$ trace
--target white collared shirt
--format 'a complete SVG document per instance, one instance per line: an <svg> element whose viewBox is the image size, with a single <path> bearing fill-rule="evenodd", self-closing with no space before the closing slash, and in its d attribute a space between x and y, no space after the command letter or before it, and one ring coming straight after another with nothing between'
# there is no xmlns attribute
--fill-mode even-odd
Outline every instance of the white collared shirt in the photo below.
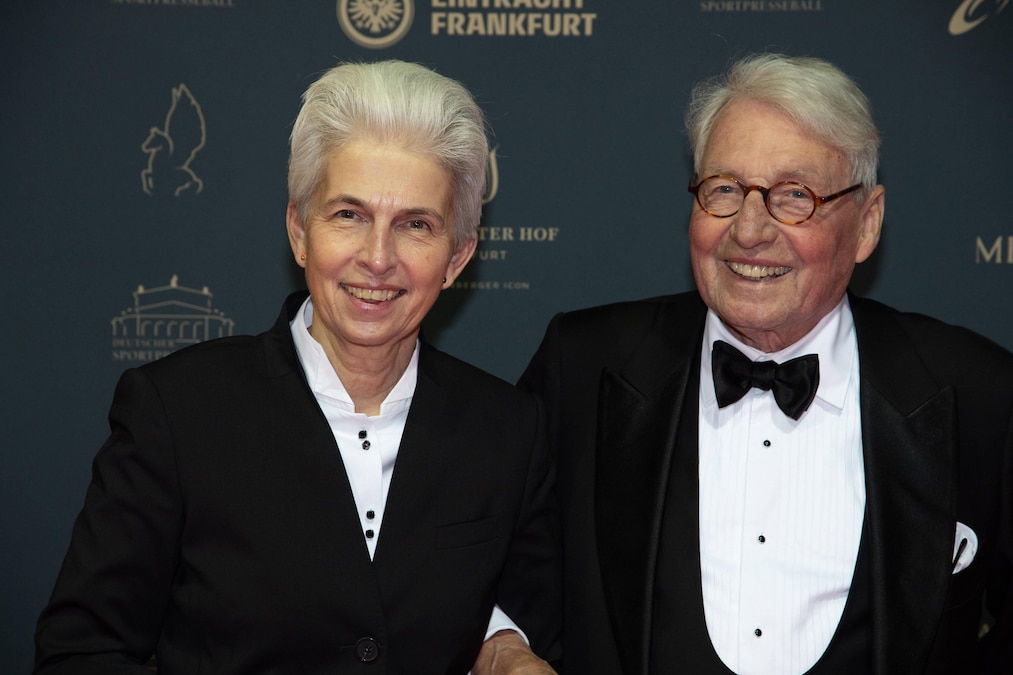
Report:
<svg viewBox="0 0 1013 675"><path fill-rule="evenodd" d="M704 608L710 640L723 663L739 675L792 675L806 672L823 654L840 621L850 588L860 542L865 504L865 484L861 434L858 348L850 306L846 298L803 339L778 353L766 354L742 344L713 313L708 311L701 360L699 454L700 502L700 547ZM739 402L718 409L711 371L711 347L716 339L727 341L753 360L773 360L779 363L811 352L819 355L820 381L815 401L797 422L778 409L771 392L752 388Z"/></svg>
<svg viewBox="0 0 1013 675"><path fill-rule="evenodd" d="M312 301L308 298L292 322L291 326L297 352L309 385L332 430L348 477L370 558L374 557L396 458L417 382L418 350L417 343L406 370L381 404L379 415L371 416L355 411L355 405L330 362L323 348L309 333L313 312Z"/></svg>
<svg viewBox="0 0 1013 675"><path fill-rule="evenodd" d="M329 425L338 447L352 492L370 559L374 558L394 467L417 382L419 350L418 340L406 370L381 404L379 415L371 416L356 412L354 404L320 344L309 333L313 315L312 298L307 298L290 324L297 354L311 390ZM499 630L514 630L527 642L527 636L496 604L492 612L486 634L486 639Z"/></svg>

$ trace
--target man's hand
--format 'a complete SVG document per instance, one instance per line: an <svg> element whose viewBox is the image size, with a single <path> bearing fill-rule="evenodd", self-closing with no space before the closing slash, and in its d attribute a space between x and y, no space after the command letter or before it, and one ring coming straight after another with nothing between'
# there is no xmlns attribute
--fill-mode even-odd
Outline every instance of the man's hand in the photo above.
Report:
<svg viewBox="0 0 1013 675"><path fill-rule="evenodd" d="M521 637L513 630L503 630L497 632L484 642L472 670L472 675L556 675L556 671L546 662L535 655Z"/></svg>

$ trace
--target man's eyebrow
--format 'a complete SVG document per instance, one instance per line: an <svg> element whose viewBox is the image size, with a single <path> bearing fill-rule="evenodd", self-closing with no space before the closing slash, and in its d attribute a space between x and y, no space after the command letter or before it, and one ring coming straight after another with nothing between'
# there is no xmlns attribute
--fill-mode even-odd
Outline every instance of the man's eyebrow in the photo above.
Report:
<svg viewBox="0 0 1013 675"><path fill-rule="evenodd" d="M817 180L821 181L826 179L821 168L814 166L809 167L800 167L776 172L772 184L777 182L786 181L806 183L807 178L810 182ZM710 176L719 175L726 175L734 177L743 182L747 182L738 173L722 166L710 166L703 173L704 175L698 176L698 180L704 179Z"/></svg>

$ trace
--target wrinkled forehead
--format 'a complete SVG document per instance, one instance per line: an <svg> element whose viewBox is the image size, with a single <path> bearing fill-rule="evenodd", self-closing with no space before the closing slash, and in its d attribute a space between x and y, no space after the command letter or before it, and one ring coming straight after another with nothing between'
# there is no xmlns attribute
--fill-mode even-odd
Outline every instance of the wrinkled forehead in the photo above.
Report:
<svg viewBox="0 0 1013 675"><path fill-rule="evenodd" d="M851 172L850 161L842 149L827 141L780 109L751 99L740 99L731 102L718 113L702 153L699 170L701 178L716 174L727 174L748 182L761 180L772 182L785 180L806 183L817 182L822 187L829 187L841 180L847 180Z"/></svg>

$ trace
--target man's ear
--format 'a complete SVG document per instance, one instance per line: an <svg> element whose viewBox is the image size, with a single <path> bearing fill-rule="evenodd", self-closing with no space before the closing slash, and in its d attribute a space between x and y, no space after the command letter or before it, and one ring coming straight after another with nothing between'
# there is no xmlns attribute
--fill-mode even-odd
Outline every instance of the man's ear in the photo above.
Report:
<svg viewBox="0 0 1013 675"><path fill-rule="evenodd" d="M872 190L861 207L859 231L855 263L865 262L875 249L879 241L885 212L885 186L877 185Z"/></svg>

